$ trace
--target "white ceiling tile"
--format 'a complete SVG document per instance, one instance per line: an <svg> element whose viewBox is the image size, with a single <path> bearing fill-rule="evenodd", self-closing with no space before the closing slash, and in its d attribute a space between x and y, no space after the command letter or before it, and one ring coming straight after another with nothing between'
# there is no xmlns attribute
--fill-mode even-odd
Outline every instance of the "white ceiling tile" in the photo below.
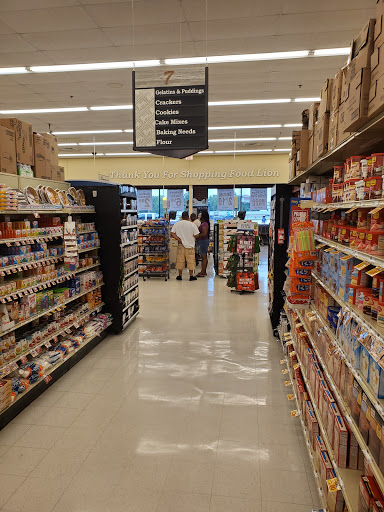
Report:
<svg viewBox="0 0 384 512"><path fill-rule="evenodd" d="M0 53L23 52L33 51L35 48L30 44L24 38L18 34L9 34L1 35L0 33Z"/></svg>
<svg viewBox="0 0 384 512"><path fill-rule="evenodd" d="M31 0L1 0L0 5L0 12L15 11L26 10L31 9ZM50 8L72 6L79 4L78 0L33 0L33 8L36 9Z"/></svg>
<svg viewBox="0 0 384 512"><path fill-rule="evenodd" d="M277 34L277 30L278 16L266 16L258 18L239 18L208 21L207 28L207 36L208 40L227 39L246 37L251 37L257 34L260 36L268 36ZM190 26L193 39L197 41L205 41L206 37L206 22L190 22Z"/></svg>
<svg viewBox="0 0 384 512"><path fill-rule="evenodd" d="M58 31L35 33L30 33L24 34L24 38L38 49L43 50L51 50L70 49L94 47L101 47L112 46L112 44L104 32L100 29L91 29L89 30L80 30Z"/></svg>
<svg viewBox="0 0 384 512"><path fill-rule="evenodd" d="M10 67L27 66L48 65L56 63L51 57L40 51L31 51L29 52L5 53L0 53L0 67Z"/></svg>
<svg viewBox="0 0 384 512"><path fill-rule="evenodd" d="M60 31L67 30L80 29L84 30L87 29L96 28L97 26L86 13L82 6L73 6L71 7L66 7L39 9L22 10L15 12L6 12L0 13L0 19L19 33L44 32L49 32L53 30Z"/></svg>
<svg viewBox="0 0 384 512"><path fill-rule="evenodd" d="M131 2L120 2L112 5L108 3L86 6L85 9L90 18L101 27L123 27L132 25L132 6Z"/></svg>
<svg viewBox="0 0 384 512"><path fill-rule="evenodd" d="M275 14L274 8L268 7L277 2L255 2L255 0L242 0L226 2L222 0L209 0L207 4L207 16L208 20L223 19L231 19L238 18L240 14L243 17L251 16L255 4L262 5L260 15L263 13L270 14ZM183 1L183 9L186 19L190 21L200 21L206 19L206 0Z"/></svg>
<svg viewBox="0 0 384 512"><path fill-rule="evenodd" d="M152 44L154 45L166 43L178 43L180 40L180 29L179 24L174 23L172 24L144 25L136 26L134 35L135 45L145 45ZM119 27L115 28L105 28L104 31L115 45L131 45L133 41L132 28L130 27ZM184 41L191 40L189 33L184 31L182 40ZM155 59L156 53L156 48L153 48L153 56Z"/></svg>

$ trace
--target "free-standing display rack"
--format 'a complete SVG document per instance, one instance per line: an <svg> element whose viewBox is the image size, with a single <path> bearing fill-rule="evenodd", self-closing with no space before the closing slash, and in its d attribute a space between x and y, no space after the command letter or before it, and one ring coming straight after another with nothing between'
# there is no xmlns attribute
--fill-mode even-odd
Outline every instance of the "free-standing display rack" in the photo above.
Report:
<svg viewBox="0 0 384 512"><path fill-rule="evenodd" d="M144 280L151 277L164 277L166 282L169 277L169 222L164 219L159 219L143 222L140 227L139 244L139 271Z"/></svg>
<svg viewBox="0 0 384 512"><path fill-rule="evenodd" d="M136 189L129 185L122 185L99 181L73 181L72 184L76 187L80 187L84 191L87 203L96 206L96 225L99 233L101 244L100 253L105 285L103 292L103 298L107 309L113 316L112 331L118 333L125 329L137 316L139 312L138 277L137 224L137 200Z"/></svg>

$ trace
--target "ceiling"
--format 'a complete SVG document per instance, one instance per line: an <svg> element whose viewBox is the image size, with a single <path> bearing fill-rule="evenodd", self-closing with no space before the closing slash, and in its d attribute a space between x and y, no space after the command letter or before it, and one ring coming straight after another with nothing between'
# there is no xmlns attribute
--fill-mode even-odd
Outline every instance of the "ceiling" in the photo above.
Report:
<svg viewBox="0 0 384 512"><path fill-rule="evenodd" d="M134 30L132 20L132 1L79 0L0 0L0 67L10 67L153 59L320 49L346 47L368 19L375 16L375 0L213 0L133 0ZM269 61L214 64L209 66L209 101L317 97L323 80L332 76L346 61L346 56L335 56ZM50 73L30 73L0 76L0 110L108 105L125 105L131 103L131 69ZM18 115L23 119L32 123L35 131L103 130L132 128L132 110L112 110ZM281 104L209 107L209 126L284 124L300 122L300 113L309 103L292 103ZM209 139L228 138L289 137L292 127L260 129L209 131ZM132 133L60 136L59 143L85 142L132 141ZM284 149L290 146L289 140L237 142L235 147L246 149ZM97 146L97 152L131 152L131 145ZM87 153L93 150L92 146L60 147L60 153ZM212 142L210 150L232 150L234 142Z"/></svg>

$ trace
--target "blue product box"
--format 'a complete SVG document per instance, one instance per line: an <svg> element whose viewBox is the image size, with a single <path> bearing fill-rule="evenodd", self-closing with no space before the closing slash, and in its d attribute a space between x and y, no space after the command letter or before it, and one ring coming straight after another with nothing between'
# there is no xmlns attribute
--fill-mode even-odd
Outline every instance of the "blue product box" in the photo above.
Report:
<svg viewBox="0 0 384 512"><path fill-rule="evenodd" d="M360 357L360 370L364 377L368 383L370 382L369 377L369 372L371 359L372 359L367 349L362 345L361 344Z"/></svg>
<svg viewBox="0 0 384 512"><path fill-rule="evenodd" d="M371 357L369 373L370 384L374 392L379 399L384 399L384 358L382 358L377 362Z"/></svg>

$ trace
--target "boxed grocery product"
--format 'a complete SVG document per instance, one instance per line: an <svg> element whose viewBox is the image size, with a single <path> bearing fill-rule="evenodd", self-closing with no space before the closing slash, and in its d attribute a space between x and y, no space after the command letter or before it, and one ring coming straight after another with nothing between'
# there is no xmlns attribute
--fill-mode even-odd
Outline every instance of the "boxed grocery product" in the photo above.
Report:
<svg viewBox="0 0 384 512"><path fill-rule="evenodd" d="M354 434L347 423L345 423L346 426L348 430L349 441L348 462L348 466L346 466L350 469L357 469L358 467L359 446L356 438Z"/></svg>
<svg viewBox="0 0 384 512"><path fill-rule="evenodd" d="M319 434L319 425L316 417L312 408L308 406L306 407L307 419L307 425L312 447L314 450L315 446L315 442L316 436L320 435Z"/></svg>
<svg viewBox="0 0 384 512"><path fill-rule="evenodd" d="M321 453L327 451L326 446L320 435L316 436L315 440L314 459L316 469L319 473L320 469L320 465Z"/></svg>
<svg viewBox="0 0 384 512"><path fill-rule="evenodd" d="M330 402L329 405L329 409L327 417L327 421L326 426L328 438L330 442L331 446L333 446L334 436L334 429L335 417L340 416L340 412L336 402Z"/></svg>
<svg viewBox="0 0 384 512"><path fill-rule="evenodd" d="M381 494L374 477L364 475L360 477L359 494L359 512L372 512L374 503L377 500L381 501Z"/></svg>
<svg viewBox="0 0 384 512"><path fill-rule="evenodd" d="M332 492L328 490L326 493L327 504L329 512L344 512L344 497L343 492L340 488L340 490L336 490ZM330 476L331 479L337 478L337 473L333 469Z"/></svg>
<svg viewBox="0 0 384 512"><path fill-rule="evenodd" d="M15 118L4 118L0 120L0 125L13 130L15 132L16 144L16 162L31 165L35 164L34 163L33 134L33 133L31 124L25 122Z"/></svg>
<svg viewBox="0 0 384 512"><path fill-rule="evenodd" d="M343 69L340 69L336 74L333 80L333 82L331 92L331 101L330 110L331 114L336 111L337 111L340 105L341 101L342 80L343 76Z"/></svg>
<svg viewBox="0 0 384 512"><path fill-rule="evenodd" d="M332 463L331 462L327 451L323 451L320 455L320 476L323 483L325 484L326 480L330 479L331 477L331 473L333 469Z"/></svg>
<svg viewBox="0 0 384 512"><path fill-rule="evenodd" d="M375 461L379 465L380 456L381 434L382 430L383 422L381 418L373 406L371 406L370 413L370 418L369 420L370 424L369 428L368 445Z"/></svg>
<svg viewBox="0 0 384 512"><path fill-rule="evenodd" d="M369 374L370 378L370 384L377 397L381 399L384 398L384 362L383 358L377 362L371 357L370 364Z"/></svg>
<svg viewBox="0 0 384 512"><path fill-rule="evenodd" d="M363 392L362 396L360 413L359 424L359 429L366 444L367 442L368 445L369 427L369 414L371 409L371 405L366 395Z"/></svg>
<svg viewBox="0 0 384 512"><path fill-rule="evenodd" d="M369 68L371 56L374 48L375 30L375 26L376 20L371 18L368 22L359 33L357 37L353 40L351 45L350 60L352 62L354 61L357 68Z"/></svg>
<svg viewBox="0 0 384 512"><path fill-rule="evenodd" d="M358 68L355 61L352 61L348 66L349 86L347 92L347 96L344 102L340 107L339 114L339 129L343 132L352 132L363 126L367 122L368 116L369 97L370 87L370 68Z"/></svg>
<svg viewBox="0 0 384 512"><path fill-rule="evenodd" d="M351 414L356 424L359 424L361 406L362 392L361 388L359 384L355 379L353 382L353 384L351 402Z"/></svg>
<svg viewBox="0 0 384 512"><path fill-rule="evenodd" d="M339 468L347 468L348 444L348 439L349 435L347 427L345 422L342 416L335 416L334 427L333 446L336 464L337 464Z"/></svg>
<svg viewBox="0 0 384 512"><path fill-rule="evenodd" d="M0 126L0 172L3 172L13 174L17 174L16 157L16 150L15 133L12 129Z"/></svg>
<svg viewBox="0 0 384 512"><path fill-rule="evenodd" d="M313 140L314 138L313 159L315 160L324 154L328 151L328 146L329 124L329 114L330 113L326 112L319 117L315 125Z"/></svg>

